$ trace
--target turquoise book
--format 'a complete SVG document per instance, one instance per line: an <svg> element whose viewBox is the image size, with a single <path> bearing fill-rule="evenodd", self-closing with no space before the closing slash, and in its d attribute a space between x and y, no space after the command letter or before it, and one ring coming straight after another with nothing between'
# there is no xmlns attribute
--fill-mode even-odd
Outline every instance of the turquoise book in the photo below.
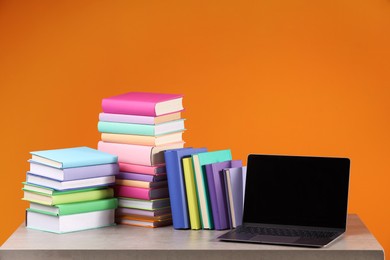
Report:
<svg viewBox="0 0 390 260"><path fill-rule="evenodd" d="M32 156L32 161L51 166L57 168L63 169L67 168L80 167L95 165L110 164L118 162L118 157L114 155L94 149L87 147L75 147L71 148L48 150L30 152Z"/></svg>
<svg viewBox="0 0 390 260"><path fill-rule="evenodd" d="M231 150L221 150L217 151L200 153L192 155L195 179L197 194L200 216L201 224L203 229L214 229L214 225L209 194L208 184L206 175L205 165L232 160Z"/></svg>

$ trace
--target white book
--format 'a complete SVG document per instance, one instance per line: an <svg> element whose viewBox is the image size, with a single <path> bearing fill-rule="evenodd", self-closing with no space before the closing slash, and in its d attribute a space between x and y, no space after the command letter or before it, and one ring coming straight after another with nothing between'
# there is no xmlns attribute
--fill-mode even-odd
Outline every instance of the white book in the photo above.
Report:
<svg viewBox="0 0 390 260"><path fill-rule="evenodd" d="M166 207L170 206L170 202L169 198L158 199L152 200L145 200L130 198L126 199L124 198L120 198L119 197L118 202L119 207L127 208L131 208L147 210L152 210Z"/></svg>
<svg viewBox="0 0 390 260"><path fill-rule="evenodd" d="M115 183L115 176L106 176L102 177L85 179L68 181L63 181L63 182L56 180L50 179L43 177L30 174L27 174L27 182L29 183L38 185L55 189L56 190L65 190L83 188L99 186L113 184Z"/></svg>
<svg viewBox="0 0 390 260"><path fill-rule="evenodd" d="M99 211L77 214L61 216L56 216L48 215L30 211L27 211L27 216L26 222L27 228L56 233L65 233L78 231L92 229L114 225L115 223L115 209Z"/></svg>

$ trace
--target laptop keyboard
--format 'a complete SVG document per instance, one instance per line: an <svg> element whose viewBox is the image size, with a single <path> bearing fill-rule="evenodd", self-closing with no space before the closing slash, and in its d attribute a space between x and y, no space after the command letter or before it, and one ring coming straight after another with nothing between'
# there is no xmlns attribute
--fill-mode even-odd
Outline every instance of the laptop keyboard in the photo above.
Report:
<svg viewBox="0 0 390 260"><path fill-rule="evenodd" d="M333 236L337 233L336 232L326 231L319 231L305 230L293 229L277 228L255 227L241 227L235 232L242 233L247 233L259 235L281 236L294 237L316 238L328 238Z"/></svg>

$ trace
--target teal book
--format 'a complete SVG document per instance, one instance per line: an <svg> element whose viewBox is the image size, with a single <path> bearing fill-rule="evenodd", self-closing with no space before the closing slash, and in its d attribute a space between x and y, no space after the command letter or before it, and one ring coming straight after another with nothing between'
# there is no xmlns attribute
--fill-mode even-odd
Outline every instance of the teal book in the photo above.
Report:
<svg viewBox="0 0 390 260"><path fill-rule="evenodd" d="M126 123L112 122L108 122L102 121L98 122L98 131L103 133L124 134L134 135L153 136L158 136L176 132L180 132L185 130L184 125L184 119L177 120L168 122L154 125L138 124Z"/></svg>
<svg viewBox="0 0 390 260"><path fill-rule="evenodd" d="M197 194L200 216L201 223L203 229L214 229L214 224L212 214L208 185L205 167L205 165L232 160L231 150L219 150L221 151L205 152L192 155L195 179Z"/></svg>
<svg viewBox="0 0 390 260"><path fill-rule="evenodd" d="M77 147L71 148L49 150L29 152L32 154L32 161L51 166L57 168L63 169L68 168L88 166L95 165L110 164L118 162L118 157L114 155L94 149L87 147Z"/></svg>
<svg viewBox="0 0 390 260"><path fill-rule="evenodd" d="M117 198L108 198L110 199L105 199L90 201L73 203L65 204L61 204L52 206L39 204L40 203L36 203L30 202L30 208L27 209L27 211L56 216L61 216L99 211L105 210L116 209L118 206L118 202Z"/></svg>

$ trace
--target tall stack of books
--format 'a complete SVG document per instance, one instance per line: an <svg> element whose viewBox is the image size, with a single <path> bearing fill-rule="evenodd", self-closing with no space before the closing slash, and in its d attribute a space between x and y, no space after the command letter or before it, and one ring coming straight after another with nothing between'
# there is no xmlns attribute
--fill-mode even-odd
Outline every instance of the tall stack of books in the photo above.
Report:
<svg viewBox="0 0 390 260"><path fill-rule="evenodd" d="M133 92L124 94L103 99L102 104L103 113L99 115L98 129L101 134L101 140L98 144L98 149L118 156L120 172L116 180L115 192L119 199L119 206L116 217L117 223L149 227L156 227L170 225L172 221L165 164L164 150L182 148L184 144L182 137L184 130L184 119L180 117L183 109L182 100L182 95Z"/></svg>
<svg viewBox="0 0 390 260"><path fill-rule="evenodd" d="M23 183L24 199L30 202L30 206L27 210L26 219L26 224L28 228L57 233L64 233L96 228L114 225L115 221L114 214L118 204L113 191L109 186L114 184L116 175L119 171L116 156L86 147L71 148L31 152L30 169L27 175L27 180Z"/></svg>
<svg viewBox="0 0 390 260"><path fill-rule="evenodd" d="M223 150L208 152L206 148L184 148L165 151L166 164L173 221L173 225L175 229L215 229L220 230L238 227L242 223L243 205L245 189L246 173L246 167L242 165L242 161L232 159L230 150Z"/></svg>

